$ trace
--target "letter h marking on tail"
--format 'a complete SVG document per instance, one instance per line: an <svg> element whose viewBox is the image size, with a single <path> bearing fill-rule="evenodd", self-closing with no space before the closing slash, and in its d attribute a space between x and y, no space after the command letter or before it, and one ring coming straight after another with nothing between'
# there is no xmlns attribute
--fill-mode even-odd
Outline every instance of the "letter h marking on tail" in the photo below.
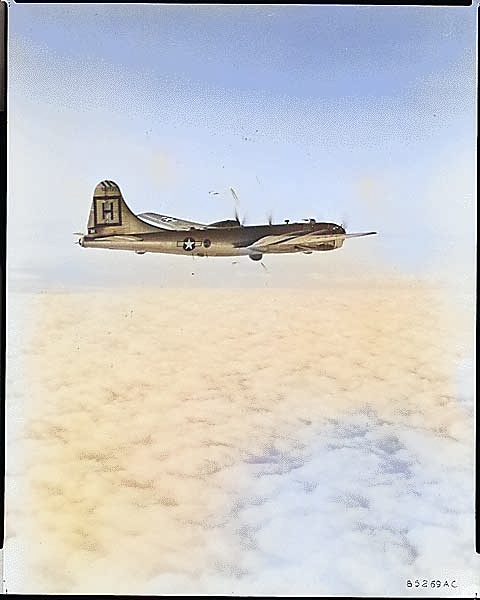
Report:
<svg viewBox="0 0 480 600"><path fill-rule="evenodd" d="M94 200L94 213L95 225L103 225L107 226L112 225L122 225L121 207L119 198L105 199L96 197Z"/></svg>
<svg viewBox="0 0 480 600"><path fill-rule="evenodd" d="M108 202L104 201L102 204L102 218L105 222L109 222L113 221L114 217L114 215L113 202Z"/></svg>

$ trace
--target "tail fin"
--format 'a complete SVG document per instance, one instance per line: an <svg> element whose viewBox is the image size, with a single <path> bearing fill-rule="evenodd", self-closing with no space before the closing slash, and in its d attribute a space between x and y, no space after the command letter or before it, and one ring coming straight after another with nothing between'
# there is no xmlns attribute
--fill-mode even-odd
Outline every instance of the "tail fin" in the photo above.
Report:
<svg viewBox="0 0 480 600"><path fill-rule="evenodd" d="M130 234L144 233L158 230L149 225L134 215L128 207L124 200L118 185L112 181L106 180L100 183L95 187L92 204L88 221L88 236L102 236L107 235Z"/></svg>

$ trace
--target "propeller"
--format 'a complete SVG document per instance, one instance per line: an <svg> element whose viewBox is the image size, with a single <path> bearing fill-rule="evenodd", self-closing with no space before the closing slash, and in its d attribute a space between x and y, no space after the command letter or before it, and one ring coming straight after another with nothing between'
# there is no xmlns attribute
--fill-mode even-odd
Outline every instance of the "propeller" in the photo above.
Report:
<svg viewBox="0 0 480 600"><path fill-rule="evenodd" d="M234 200L235 204L235 210L234 215L235 213L235 220L240 224L238 225L243 226L245 221L245 215L241 220L239 217L238 208L239 200L237 195L234 189L231 186L230 190Z"/></svg>
<svg viewBox="0 0 480 600"><path fill-rule="evenodd" d="M238 196L233 188L230 188L230 190L234 199L235 203L238 204L239 202Z"/></svg>

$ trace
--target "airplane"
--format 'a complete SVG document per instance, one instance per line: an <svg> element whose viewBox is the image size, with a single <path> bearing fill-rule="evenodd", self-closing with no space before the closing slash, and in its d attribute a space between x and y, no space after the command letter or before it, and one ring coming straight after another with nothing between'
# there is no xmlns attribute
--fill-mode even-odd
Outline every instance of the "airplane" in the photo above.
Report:
<svg viewBox="0 0 480 600"><path fill-rule="evenodd" d="M314 251L328 251L342 247L344 239L373 235L377 232L355 233L346 233L345 228L334 223L318 222L311 218L299 223L290 223L287 219L283 224L243 225L236 214L234 218L208 224L204 224L150 212L135 215L128 207L117 184L109 180L104 180L95 187L87 228L88 233L79 238L78 243L83 248L101 248L127 250L142 254L148 252L200 256L247 256L254 261L260 261L264 254L299 253L310 254Z"/></svg>

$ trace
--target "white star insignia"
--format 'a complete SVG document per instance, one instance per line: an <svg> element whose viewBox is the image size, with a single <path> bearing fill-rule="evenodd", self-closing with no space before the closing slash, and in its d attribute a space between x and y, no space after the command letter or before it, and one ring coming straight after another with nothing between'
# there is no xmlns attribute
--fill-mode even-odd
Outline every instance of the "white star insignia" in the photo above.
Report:
<svg viewBox="0 0 480 600"><path fill-rule="evenodd" d="M184 241L183 248L184 246L184 250L190 251L194 249L195 247L195 240L192 239L192 238L188 238Z"/></svg>

